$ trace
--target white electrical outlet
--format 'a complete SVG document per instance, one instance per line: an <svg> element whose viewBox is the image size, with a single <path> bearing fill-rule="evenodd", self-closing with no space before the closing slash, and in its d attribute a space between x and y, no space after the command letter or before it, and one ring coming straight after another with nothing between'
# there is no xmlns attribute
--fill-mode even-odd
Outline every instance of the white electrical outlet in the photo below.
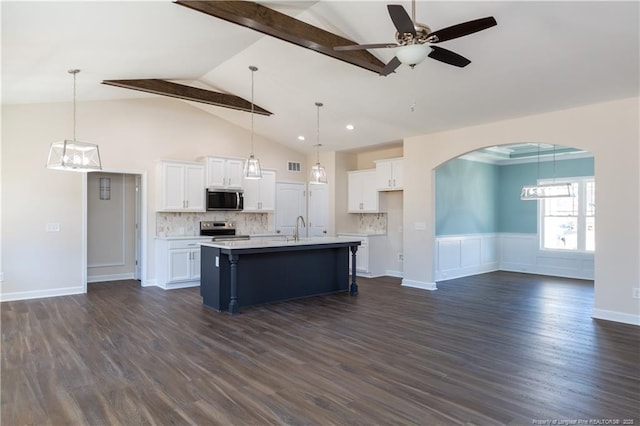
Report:
<svg viewBox="0 0 640 426"><path fill-rule="evenodd" d="M632 297L636 299L640 299L640 288L633 288Z"/></svg>
<svg viewBox="0 0 640 426"><path fill-rule="evenodd" d="M397 257L398 261L402 262L403 260L403 253L399 252L397 255Z"/></svg>

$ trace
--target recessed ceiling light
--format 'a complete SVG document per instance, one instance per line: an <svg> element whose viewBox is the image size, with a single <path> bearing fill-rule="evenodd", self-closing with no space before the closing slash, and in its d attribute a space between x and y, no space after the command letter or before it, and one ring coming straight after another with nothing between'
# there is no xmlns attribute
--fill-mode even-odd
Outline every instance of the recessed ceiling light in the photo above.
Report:
<svg viewBox="0 0 640 426"><path fill-rule="evenodd" d="M347 130L352 130L354 129L354 125L350 124L347 124L346 127Z"/></svg>
<svg viewBox="0 0 640 426"><path fill-rule="evenodd" d="M306 138L302 135L300 135L299 137L298 135L298 140L300 141L304 141L305 139Z"/></svg>

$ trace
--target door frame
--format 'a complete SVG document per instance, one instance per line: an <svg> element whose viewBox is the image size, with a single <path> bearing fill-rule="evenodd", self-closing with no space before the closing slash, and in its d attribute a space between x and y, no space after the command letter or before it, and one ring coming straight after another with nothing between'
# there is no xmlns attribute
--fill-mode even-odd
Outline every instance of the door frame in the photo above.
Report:
<svg viewBox="0 0 640 426"><path fill-rule="evenodd" d="M141 215L135 219L140 225L140 242L136 237L136 252L140 250L140 260L141 274L140 281L142 286L145 286L147 282L147 196L147 171L143 170L111 169L103 169L102 172L111 173L135 175L137 181L139 176L141 185L140 190L136 195L136 206L139 202L140 210L136 209L136 217L139 213ZM83 287L83 293L87 293L88 240L88 178L87 173L84 173L82 183L83 192L82 199L82 251L81 272ZM137 243L141 243L139 248Z"/></svg>

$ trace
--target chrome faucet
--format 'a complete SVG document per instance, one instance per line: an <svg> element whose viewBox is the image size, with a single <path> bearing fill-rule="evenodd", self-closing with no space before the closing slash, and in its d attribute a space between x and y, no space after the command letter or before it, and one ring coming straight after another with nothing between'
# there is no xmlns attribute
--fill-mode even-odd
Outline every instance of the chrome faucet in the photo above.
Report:
<svg viewBox="0 0 640 426"><path fill-rule="evenodd" d="M304 219L302 216L298 216L296 219L296 224L293 237L295 242L299 241L299 222L301 219L302 223L302 227L306 227L306 224Z"/></svg>

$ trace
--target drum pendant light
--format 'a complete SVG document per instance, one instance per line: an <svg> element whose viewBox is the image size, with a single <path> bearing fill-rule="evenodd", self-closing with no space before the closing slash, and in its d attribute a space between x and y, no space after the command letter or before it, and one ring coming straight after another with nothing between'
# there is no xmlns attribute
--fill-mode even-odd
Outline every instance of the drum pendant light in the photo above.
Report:
<svg viewBox="0 0 640 426"><path fill-rule="evenodd" d="M47 164L47 168L57 170L64 170L82 172L98 171L102 169L98 145L84 142L76 141L76 77L80 70L78 69L72 69L67 72L73 75L74 80L73 91L73 140L67 140L51 143Z"/></svg>
<svg viewBox="0 0 640 426"><path fill-rule="evenodd" d="M252 78L251 81L251 152L249 158L245 161L244 168L244 179L261 179L262 177L261 169L259 161L254 155L254 73L259 69L254 66L249 66L251 73Z"/></svg>
<svg viewBox="0 0 640 426"><path fill-rule="evenodd" d="M327 184L327 177L325 168L320 164L319 155L319 149L322 145L320 142L320 107L324 106L321 102L316 102L315 104L317 108L317 142L314 146L316 147L316 161L315 165L311 168L310 179L310 184Z"/></svg>

